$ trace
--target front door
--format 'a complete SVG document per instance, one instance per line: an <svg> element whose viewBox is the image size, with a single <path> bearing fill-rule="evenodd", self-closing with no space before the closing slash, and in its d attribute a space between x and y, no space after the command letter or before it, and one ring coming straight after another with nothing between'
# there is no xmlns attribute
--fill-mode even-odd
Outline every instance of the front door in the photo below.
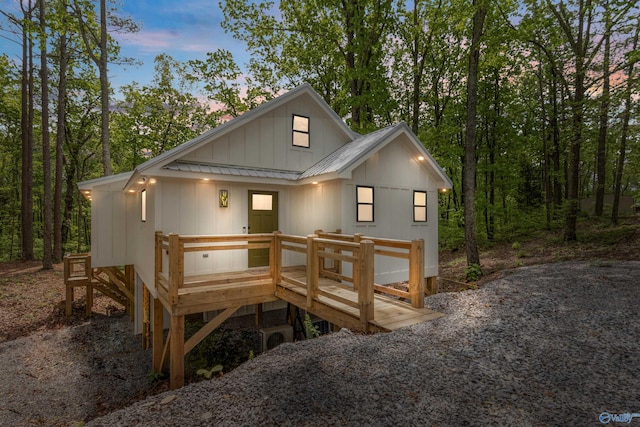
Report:
<svg viewBox="0 0 640 427"><path fill-rule="evenodd" d="M248 230L250 234L263 233L270 233L278 230L278 193L265 191L253 191L249 190L248 211ZM269 265L269 249L249 249L248 265L250 268Z"/></svg>

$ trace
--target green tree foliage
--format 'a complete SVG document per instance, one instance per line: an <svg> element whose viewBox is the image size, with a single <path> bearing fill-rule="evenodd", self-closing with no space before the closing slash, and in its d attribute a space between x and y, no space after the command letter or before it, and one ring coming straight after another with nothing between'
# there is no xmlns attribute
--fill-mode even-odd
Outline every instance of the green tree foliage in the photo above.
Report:
<svg viewBox="0 0 640 427"><path fill-rule="evenodd" d="M140 87L135 82L122 88L124 99L117 104L117 109L112 115L112 136L114 151L120 160L117 165L117 171L128 171L149 158L156 156L200 134L214 125L208 114L208 106L200 103L196 97L190 94L186 76L186 66L176 61L168 55L158 55L155 60L155 73L152 85Z"/></svg>
<svg viewBox="0 0 640 427"><path fill-rule="evenodd" d="M236 117L305 80L357 131L369 131L400 120L406 121L452 179L455 188L440 196L442 235L450 246L464 247L464 204L474 206L477 240L481 244L529 227L564 227L566 240L572 240L579 199L593 195L600 184L600 193L640 196L639 109L638 62L638 3L619 0L497 0L489 2L478 46L476 113L468 114L469 61L476 10L471 0L440 0L397 2L389 0L269 1L228 0L221 5L226 17L222 28L245 42L251 57L248 64L236 64L232 52L218 50L182 63L164 54L156 58L154 80L146 86L133 82L120 88L118 98L110 101L109 133L113 172L128 171L151 156L155 156L232 117ZM39 29L33 1L23 0L0 12L1 35L33 49L34 58L0 58L0 258L19 258L24 251L21 237L30 235L20 219L33 219L35 257L43 256L42 232L44 187L42 139L42 88L39 51L46 46L49 71L50 128L57 141L50 149L56 160L56 179L61 200L54 209L60 225L53 225L66 252L87 250L89 234L88 202L78 193L76 182L104 175L104 74L101 82L100 71L105 62L124 61L109 33L117 28L135 30L133 23L118 16L116 4L107 0L59 0L47 2L45 29ZM476 169L469 181L476 195L464 203L463 181L465 160ZM33 188L33 208L20 209L29 202L19 189L31 181ZM106 7L107 38L102 35L100 4ZM616 221L619 213L605 203L601 208ZM469 138L468 119L475 119L475 137ZM21 110L21 82L25 82L25 105ZM33 172L21 167L32 156ZM21 153L22 143L34 143L27 153ZM44 46L37 35L47 34ZM476 149L465 154L465 145Z"/></svg>

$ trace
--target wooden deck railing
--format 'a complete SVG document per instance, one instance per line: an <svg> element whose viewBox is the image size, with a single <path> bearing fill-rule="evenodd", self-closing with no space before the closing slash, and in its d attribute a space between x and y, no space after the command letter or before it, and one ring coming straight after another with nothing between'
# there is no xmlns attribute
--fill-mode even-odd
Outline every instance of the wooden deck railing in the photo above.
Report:
<svg viewBox="0 0 640 427"><path fill-rule="evenodd" d="M424 303L424 240L405 241L367 237L358 234L351 236L334 233L325 233L320 231L316 234L305 237L277 233L203 236L192 236L156 233L156 287L161 286L166 292L168 305L178 305L180 289L185 288L185 254L198 251L214 251L260 249L269 248L269 276L274 284L283 283L306 289L307 307L311 312L321 297L340 303L359 311L361 323L365 324L374 319L374 291L410 300L414 307L422 308ZM406 259L409 265L409 292L374 284L374 256L383 256ZM357 303L321 289L319 285L320 278L327 278L351 284L358 293ZM283 255L286 251L304 255L306 267L306 281L301 280L283 270ZM344 263L351 263L351 275L347 275ZM165 269L163 251L166 251L168 263Z"/></svg>
<svg viewBox="0 0 640 427"><path fill-rule="evenodd" d="M375 291L410 300L413 307L420 308L424 307L425 284L424 277L424 240L420 239L409 241L371 237L360 234L350 235L345 235L340 233L324 232L319 230L315 232L319 237L334 240L356 243L365 240L372 241L375 247L374 254L378 256L390 257L404 259L408 261L409 278L408 283L409 292L390 287L374 284ZM340 272L342 268L339 258L333 270ZM332 273L324 269L322 273L329 277Z"/></svg>
<svg viewBox="0 0 640 427"><path fill-rule="evenodd" d="M308 310L312 311L320 296L355 309L359 311L359 319L365 331L370 320L374 320L374 300L373 296L374 274L374 260L373 253L374 247L372 241L364 240L358 243L320 238L316 234L305 237L277 234L275 239L280 242L278 246L280 251L276 256L281 264L283 251L291 251L306 254L306 283L296 279L290 275L278 270L277 281L294 285L306 289L307 300L306 305ZM356 302L323 290L319 287L319 282L322 277L336 280L340 282L350 282L358 293L358 298ZM324 266L327 259L341 262L350 262L353 266L351 276L326 269Z"/></svg>
<svg viewBox="0 0 640 427"><path fill-rule="evenodd" d="M229 235L205 236L194 236L173 234L163 235L160 231L156 232L155 261L156 287L163 286L168 292L168 304L173 305L178 303L179 290L184 287L184 257L185 253L193 252L247 249L270 249L270 277L275 277L276 263L273 259L276 253L274 233ZM163 262L163 251L167 251L168 257L168 268L165 274Z"/></svg>

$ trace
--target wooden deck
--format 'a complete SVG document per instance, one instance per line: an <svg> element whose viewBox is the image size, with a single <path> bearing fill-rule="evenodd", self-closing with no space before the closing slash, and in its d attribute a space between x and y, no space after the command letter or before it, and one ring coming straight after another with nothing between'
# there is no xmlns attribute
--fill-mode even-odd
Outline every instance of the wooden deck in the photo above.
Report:
<svg viewBox="0 0 640 427"><path fill-rule="evenodd" d="M318 299L309 307L307 303L307 292L306 287L295 285L282 281L276 285L276 293L277 297L306 310L334 324L356 330L361 329L361 325L358 307L358 292L350 286L342 284L335 280L326 278L319 278L319 292ZM366 330L388 332L407 326L439 318L444 314L425 308L416 308L400 300L375 292L373 305L374 309L373 319L369 320L369 326ZM306 272L303 266L283 270L283 275L294 279L306 285Z"/></svg>
<svg viewBox="0 0 640 427"><path fill-rule="evenodd" d="M159 231L156 235L155 259L157 299L153 301L153 319L154 331L162 331L164 309L170 314L170 332L166 342L161 333L153 333L153 368L161 372L166 360L170 360L170 388L179 388L183 385L184 355L242 306L280 300L286 301L338 326L360 331L389 331L442 317L440 313L424 308L425 283L424 276L424 243L421 239L412 242L319 232L306 237L287 235L280 233L214 236L195 236L163 235ZM203 275L184 274L184 253L258 249L269 249L269 266L245 271ZM409 292L388 288L374 283L374 263L376 255L407 259L409 269ZM184 315L223 309L223 311L186 342L184 340ZM293 254L306 260L305 266L283 266L283 254ZM145 287L143 310L143 322L150 323L148 293ZM345 264L350 264L350 268L343 268Z"/></svg>

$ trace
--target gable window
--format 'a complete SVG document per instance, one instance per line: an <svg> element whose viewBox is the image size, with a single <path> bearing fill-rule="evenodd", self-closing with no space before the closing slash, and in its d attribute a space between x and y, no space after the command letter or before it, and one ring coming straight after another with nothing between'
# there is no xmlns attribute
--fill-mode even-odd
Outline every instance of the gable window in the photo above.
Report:
<svg viewBox="0 0 640 427"><path fill-rule="evenodd" d="M292 125L293 133L293 146L299 147L310 148L309 127L309 118L303 116L293 115L293 121Z"/></svg>
<svg viewBox="0 0 640 427"><path fill-rule="evenodd" d="M427 222L427 193L423 191L413 191L413 222Z"/></svg>
<svg viewBox="0 0 640 427"><path fill-rule="evenodd" d="M356 196L357 210L357 222L374 222L374 191L373 187L357 186L356 188L357 192Z"/></svg>
<svg viewBox="0 0 640 427"><path fill-rule="evenodd" d="M141 190L141 220L142 222L146 222L147 218L147 198L146 189Z"/></svg>

